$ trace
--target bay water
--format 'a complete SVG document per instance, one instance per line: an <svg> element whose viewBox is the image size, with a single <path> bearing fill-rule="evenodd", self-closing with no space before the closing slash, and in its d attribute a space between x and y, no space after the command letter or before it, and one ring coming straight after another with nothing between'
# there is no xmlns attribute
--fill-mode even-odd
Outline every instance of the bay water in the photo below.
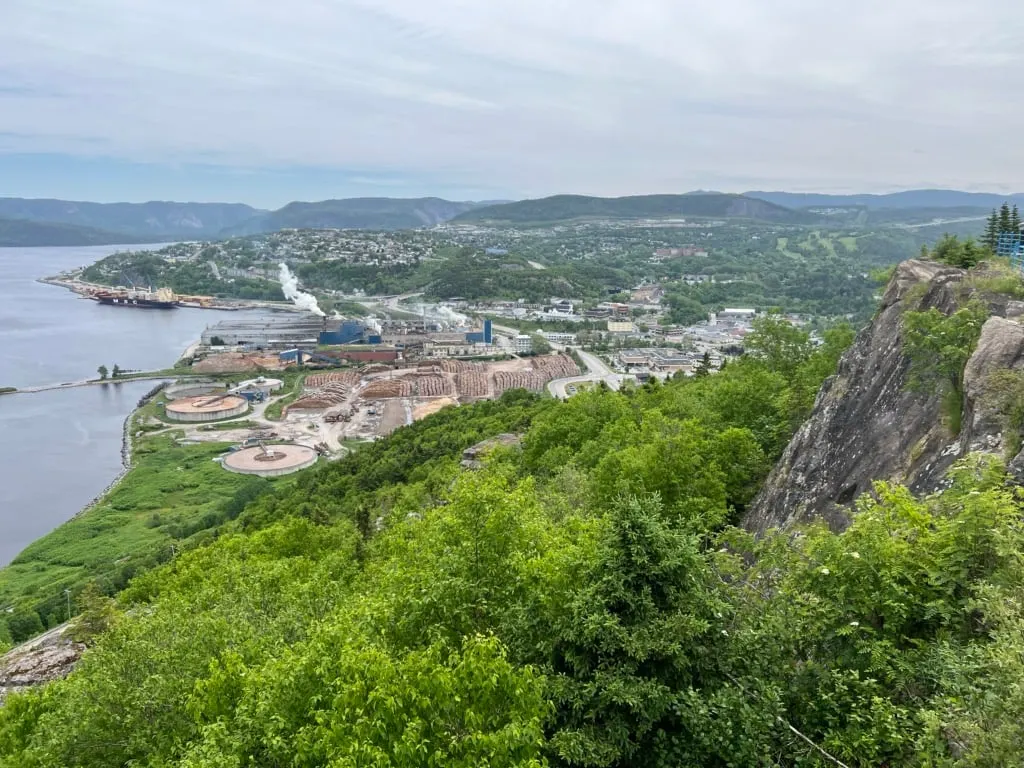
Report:
<svg viewBox="0 0 1024 768"><path fill-rule="evenodd" d="M96 378L98 365L143 370L169 368L207 326L238 313L182 308L171 310L143 310L100 305L60 287L38 283L36 279L90 263L115 251L161 246L94 246L67 248L0 248L0 387L31 387ZM120 471L123 420L156 382L144 381L81 387L0 396L0 567L9 562L27 545L69 519L107 487Z"/></svg>

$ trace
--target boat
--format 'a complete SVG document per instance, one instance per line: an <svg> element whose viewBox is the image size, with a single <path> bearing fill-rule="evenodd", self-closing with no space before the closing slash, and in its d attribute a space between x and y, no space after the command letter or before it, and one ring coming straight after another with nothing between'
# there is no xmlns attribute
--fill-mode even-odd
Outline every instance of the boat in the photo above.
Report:
<svg viewBox="0 0 1024 768"><path fill-rule="evenodd" d="M144 309L173 309L180 306L180 302L173 292L168 288L161 288L156 291L146 290L126 290L118 289L97 291L91 294L91 298L102 304L114 306L130 307Z"/></svg>

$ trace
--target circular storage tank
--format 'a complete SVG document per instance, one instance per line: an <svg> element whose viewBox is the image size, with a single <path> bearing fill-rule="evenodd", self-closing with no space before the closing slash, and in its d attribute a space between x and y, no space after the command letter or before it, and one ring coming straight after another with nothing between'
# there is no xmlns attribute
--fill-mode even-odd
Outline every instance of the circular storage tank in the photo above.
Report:
<svg viewBox="0 0 1024 768"><path fill-rule="evenodd" d="M227 385L223 383L208 381L181 381L164 389L164 394L168 400L175 400L188 397L224 392L227 390Z"/></svg>
<svg viewBox="0 0 1024 768"><path fill-rule="evenodd" d="M172 420L182 422L206 422L229 418L241 415L248 411L248 401L243 397L235 395L227 395L213 394L180 398L167 403L165 412L167 417Z"/></svg>
<svg viewBox="0 0 1024 768"><path fill-rule="evenodd" d="M227 455L223 461L223 466L230 471L243 474L257 475L266 477L284 475L312 466L318 459L318 453L311 448L299 445L270 445L263 447L253 447L240 450Z"/></svg>

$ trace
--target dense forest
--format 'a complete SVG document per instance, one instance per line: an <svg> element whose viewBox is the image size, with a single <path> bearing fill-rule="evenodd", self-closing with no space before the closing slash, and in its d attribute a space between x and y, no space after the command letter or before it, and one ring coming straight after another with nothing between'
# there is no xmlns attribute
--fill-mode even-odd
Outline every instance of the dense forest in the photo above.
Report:
<svg viewBox="0 0 1024 768"><path fill-rule="evenodd" d="M807 212L797 211L766 201L741 195L708 192L704 193L645 195L609 198L575 195L558 195L546 198L513 202L478 208L460 214L454 218L455 223L472 222L505 222L525 225L558 222L587 217L614 219L637 219L676 216L709 217L735 217L792 223L811 224L824 221L822 217Z"/></svg>
<svg viewBox="0 0 1024 768"><path fill-rule="evenodd" d="M137 578L112 601L99 583L77 595L83 633L93 634L93 646L70 678L10 699L0 710L0 766L7 768L148 766L749 766L1008 765L1024 758L1020 679L1024 669L1021 508L998 463L966 460L942 493L920 500L899 486L879 483L849 529L839 535L822 527L756 540L733 526L852 336L848 328L834 328L820 346L779 318L767 318L748 341L751 354L714 375L611 392L598 390L561 402L512 391L499 401L445 410L254 500L212 540ZM483 438L509 432L522 435L521 447L495 449L479 471L459 467L461 451Z"/></svg>

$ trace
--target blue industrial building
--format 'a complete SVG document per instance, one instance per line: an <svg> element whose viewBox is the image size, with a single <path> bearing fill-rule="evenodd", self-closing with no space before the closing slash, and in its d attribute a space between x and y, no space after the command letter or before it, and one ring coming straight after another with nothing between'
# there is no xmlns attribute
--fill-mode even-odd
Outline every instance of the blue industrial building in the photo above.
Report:
<svg viewBox="0 0 1024 768"><path fill-rule="evenodd" d="M471 331L466 334L466 342L476 344L481 343L488 344L492 344L492 321L489 319L485 319L483 325L483 331Z"/></svg>
<svg viewBox="0 0 1024 768"><path fill-rule="evenodd" d="M366 332L366 327L360 320L344 320L339 326L337 331L331 331L325 330L320 333L318 339L318 344L323 345L338 345L360 343L364 341L364 335Z"/></svg>

